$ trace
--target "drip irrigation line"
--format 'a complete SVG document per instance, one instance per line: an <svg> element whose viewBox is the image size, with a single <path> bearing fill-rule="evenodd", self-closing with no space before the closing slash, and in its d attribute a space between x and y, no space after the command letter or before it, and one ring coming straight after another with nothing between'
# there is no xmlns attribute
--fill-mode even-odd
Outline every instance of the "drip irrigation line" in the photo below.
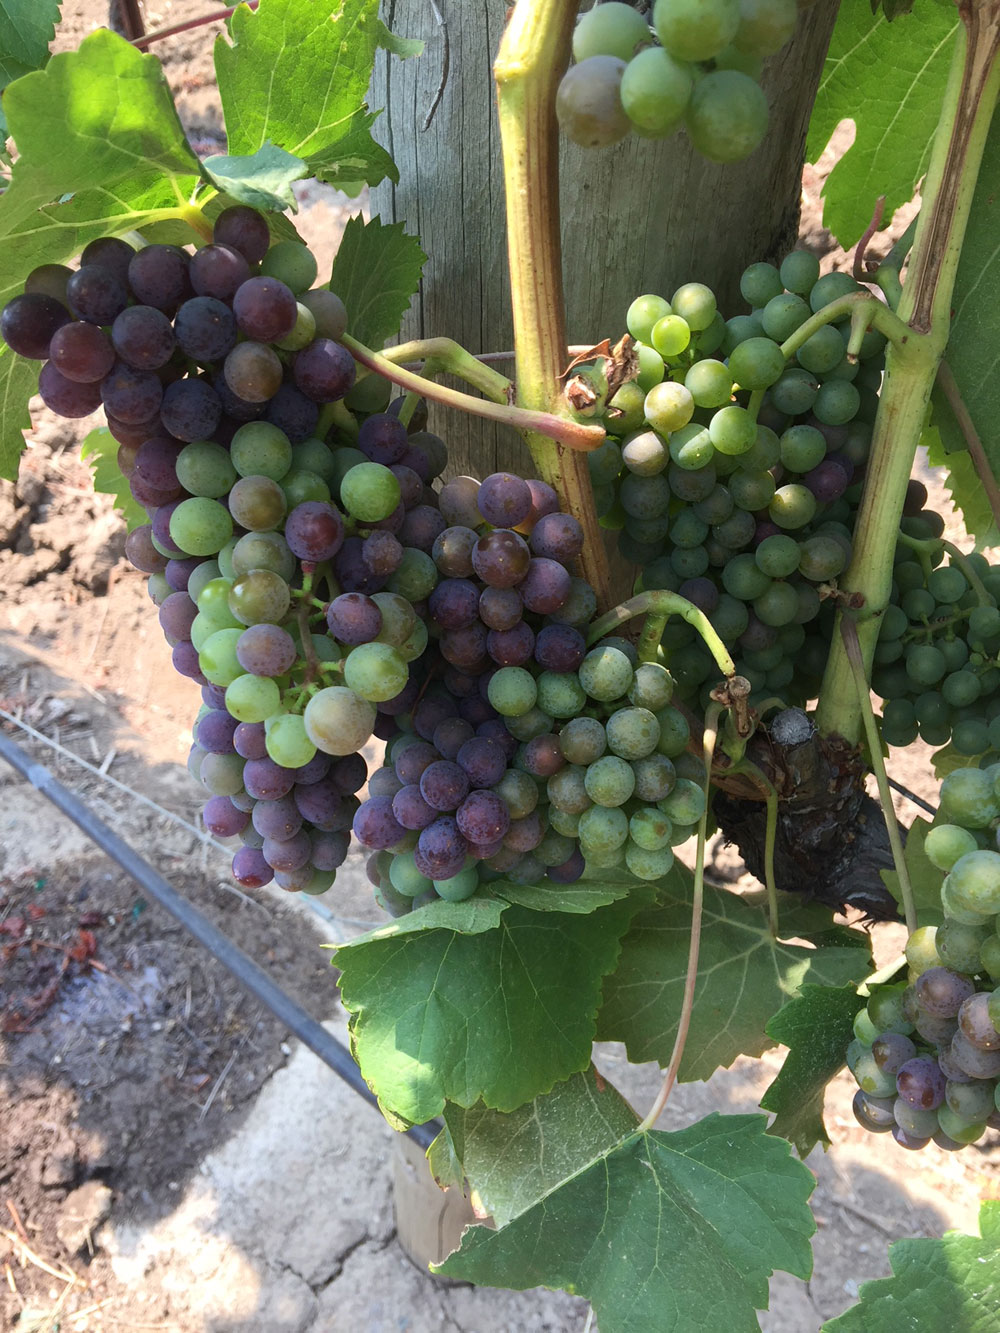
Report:
<svg viewBox="0 0 1000 1333"><path fill-rule="evenodd" d="M891 777L888 778L889 785L917 806L933 817L937 812L936 808L921 797L899 782Z"/></svg>
<svg viewBox="0 0 1000 1333"><path fill-rule="evenodd" d="M0 756L87 835L212 954L272 1014L368 1103L378 1108L377 1100L363 1079L348 1050L280 988L267 973L204 916L195 906L179 895L169 883L44 767L28 755L17 743L0 732ZM442 1126L434 1121L413 1126L406 1133L426 1151Z"/></svg>

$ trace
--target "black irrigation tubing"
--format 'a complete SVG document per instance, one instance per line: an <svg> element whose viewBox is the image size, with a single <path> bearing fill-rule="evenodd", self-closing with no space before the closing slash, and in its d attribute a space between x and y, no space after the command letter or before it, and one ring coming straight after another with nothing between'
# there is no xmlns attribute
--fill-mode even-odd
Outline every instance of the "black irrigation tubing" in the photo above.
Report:
<svg viewBox="0 0 1000 1333"><path fill-rule="evenodd" d="M46 769L0 731L0 756L70 819L141 886L143 890L195 937L224 967L288 1029L369 1104L378 1108L377 1100L365 1082L348 1050L288 995L257 964L181 895L155 870ZM439 1122L413 1126L405 1132L425 1151L442 1128Z"/></svg>

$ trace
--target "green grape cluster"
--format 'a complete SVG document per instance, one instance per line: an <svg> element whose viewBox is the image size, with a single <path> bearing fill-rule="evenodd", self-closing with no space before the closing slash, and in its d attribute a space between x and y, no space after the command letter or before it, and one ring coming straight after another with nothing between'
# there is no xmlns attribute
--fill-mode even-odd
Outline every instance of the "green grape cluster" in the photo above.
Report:
<svg viewBox="0 0 1000 1333"><path fill-rule="evenodd" d="M1000 571L991 567L983 555L974 553L942 563L944 548L930 539L940 536L942 524L936 515L919 514L902 519L903 534L926 544L921 550L903 542L897 548L890 604L883 615L874 656L872 688L883 699L881 732L889 746L909 746L918 737L934 747L949 743L960 756L973 757L1000 750L1000 582ZM911 483L910 496L925 489L918 483Z"/></svg>
<svg viewBox="0 0 1000 1333"><path fill-rule="evenodd" d="M632 132L644 138L665 138L684 128L696 151L715 163L743 161L759 146L767 130L770 111L759 81L764 59L779 52L794 34L797 18L797 0L655 0L651 27L632 5L613 1L595 5L580 18L573 37L574 63L564 76L557 94L556 112L565 135L585 148L616 144Z"/></svg>
<svg viewBox="0 0 1000 1333"><path fill-rule="evenodd" d="M953 771L941 784L939 811L923 845L928 860L944 874L941 890L942 925L918 927L907 941L908 984L878 987L856 1018L846 1061L860 1088L854 1099L854 1113L860 1124L872 1132L890 1132L906 1148L919 1149L932 1139L939 1147L954 1150L981 1139L988 1128L1000 1128L1000 855L996 849L1000 819L1000 763L984 769L966 768Z"/></svg>
<svg viewBox="0 0 1000 1333"><path fill-rule="evenodd" d="M853 526L881 386L885 341L879 333L866 333L856 356L848 356L849 325L844 320L821 326L787 361L780 345L815 313L860 286L845 273L821 276L815 256L797 250L779 266L753 264L740 282L751 313L724 319L708 286L687 282L668 299L650 293L633 300L625 319L638 353L638 377L618 390L605 415L610 438L588 458L601 523L619 533L619 549L642 570L636 590L664 588L680 592L705 612L736 658L737 670L751 682L753 703L773 695L799 705L816 694L828 652L834 612L828 594L850 561ZM682 622L668 625L662 644L681 699L705 703L718 670L695 630Z"/></svg>

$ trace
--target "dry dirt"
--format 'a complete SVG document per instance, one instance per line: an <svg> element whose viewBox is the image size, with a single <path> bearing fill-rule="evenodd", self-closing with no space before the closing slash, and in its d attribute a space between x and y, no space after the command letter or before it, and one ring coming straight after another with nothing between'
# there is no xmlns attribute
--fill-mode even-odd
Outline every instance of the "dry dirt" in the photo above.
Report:
<svg viewBox="0 0 1000 1333"><path fill-rule="evenodd" d="M391 1134L377 1117L240 991L214 961L30 788L0 773L0 1327L34 1332L159 1329L179 1333L312 1333L342 1329L420 1333L581 1333L592 1326L584 1302L554 1293L500 1293L439 1285L407 1263L396 1239L391 1207ZM174 674L141 577L122 560L123 526L77 456L78 442L94 423L59 421L38 404L17 486L0 483L0 708L18 720L4 728L76 791L314 1014L345 1035L322 942L352 933L376 914L356 860L338 881L337 902L313 914L271 892L238 895L226 881L224 856L195 825L200 793L183 767L198 690ZM863 1134L851 1117L849 1080L832 1084L827 1117L834 1148L809 1158L817 1177L816 1277L807 1285L779 1274L772 1285L772 1311L760 1317L765 1333L811 1333L855 1298L859 1281L887 1272L886 1247L891 1238L974 1227L979 1198L1000 1195L999 1150L976 1147L954 1157L932 1148L917 1156ZM223 142L214 93L210 34L202 28L159 46L184 122L200 151L218 151ZM773 1054L677 1090L662 1124L678 1128L712 1109L752 1111L779 1062ZM349 208L329 190L303 187L299 226L328 265ZM803 236L830 268L846 263L821 228L818 196L827 162L805 172ZM638 1105L648 1104L659 1079L653 1067L627 1069L620 1050L603 1047L598 1062ZM56 45L70 48L105 16L96 0L71 0ZM144 7L150 29L204 11L203 0L159 0ZM896 774L917 792L932 793L926 754L909 752ZM717 848L719 870L734 869Z"/></svg>

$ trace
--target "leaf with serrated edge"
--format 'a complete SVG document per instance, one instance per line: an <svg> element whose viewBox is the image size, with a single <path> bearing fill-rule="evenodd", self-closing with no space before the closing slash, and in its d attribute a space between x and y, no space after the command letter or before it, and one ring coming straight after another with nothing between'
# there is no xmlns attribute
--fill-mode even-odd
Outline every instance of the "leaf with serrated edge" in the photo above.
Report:
<svg viewBox="0 0 1000 1333"><path fill-rule="evenodd" d="M480 1099L497 1110L511 1111L589 1065L602 980L616 963L620 940L635 908L632 903L617 903L584 916L534 912L512 906L505 910L496 929L470 936L443 929L352 942L335 950L343 1004L353 1016L352 1041L364 1077L386 1107L415 1124L441 1113L446 1099L468 1107Z"/></svg>
<svg viewBox="0 0 1000 1333"><path fill-rule="evenodd" d="M821 1333L942 1333L942 1329L963 1333L995 1333L1000 1324L1000 1201L985 1201L981 1206L979 1217L980 1237L949 1230L942 1238L908 1237L893 1242L888 1249L893 1276L861 1284L858 1304L822 1326Z"/></svg>
<svg viewBox="0 0 1000 1333"><path fill-rule="evenodd" d="M391 156L371 135L371 127L377 118L376 114L361 111L356 114L343 137L323 152L309 156L309 166L315 176L345 192L355 194L364 185L376 186L386 179L398 183L399 175Z"/></svg>
<svg viewBox="0 0 1000 1333"><path fill-rule="evenodd" d="M231 153L253 154L269 140L306 161L322 179L365 180L374 185L387 175L388 155L372 141L365 105L379 35L378 0L271 0L255 12L241 6L231 18L231 42L221 33L215 44L215 65ZM354 166L347 166L337 155L338 144L352 139Z"/></svg>
<svg viewBox="0 0 1000 1333"><path fill-rule="evenodd" d="M141 54L129 42L104 28L87 37L76 51L53 55L46 68L17 80L5 90L3 102L9 128L20 152L9 187L0 200L0 238L5 238L35 209L70 193L127 182L126 191L131 195L133 178L158 174L169 179L197 177L201 169L185 138L160 62L154 56ZM185 200L179 181L174 199L179 207Z"/></svg>
<svg viewBox="0 0 1000 1333"><path fill-rule="evenodd" d="M842 119L854 120L856 139L832 170L823 189L823 221L846 249L858 240L870 222L878 197L886 195L885 226L899 206L909 201L928 164L931 143L938 121L958 23L954 7L922 4L910 15L890 24L881 13L873 22L868 0L842 0L811 117L806 152L807 161L816 162Z"/></svg>
<svg viewBox="0 0 1000 1333"><path fill-rule="evenodd" d="M931 863L924 850L924 845L932 824L920 818L915 818L908 833L904 851L904 860L908 870L919 925L938 925L943 919L940 892L944 873ZM883 869L881 878L897 902L903 903L897 872ZM968 766L972 761L967 761L962 766Z"/></svg>
<svg viewBox="0 0 1000 1333"><path fill-rule="evenodd" d="M844 932L838 938L855 944L836 942L813 948L772 938L765 909L734 894L706 885L698 972L690 1028L679 1073L681 1081L705 1080L719 1067L728 1067L739 1054L758 1056L771 1045L764 1028L775 1012L807 982L836 985L865 976L869 959L866 936ZM691 922L691 872L676 866L661 884L656 905L638 915L623 942L619 966L606 983L597 1039L625 1042L632 1062L657 1061L665 1066L672 1052L684 992ZM786 938L807 930L800 907L786 895L781 902L781 929Z"/></svg>
<svg viewBox="0 0 1000 1333"><path fill-rule="evenodd" d="M95 491L112 495L115 501L114 507L124 518L129 530L148 522L148 514L132 497L128 481L121 473L117 460L119 445L107 427L98 427L89 433L81 447L81 458L89 464L93 470Z"/></svg>
<svg viewBox="0 0 1000 1333"><path fill-rule="evenodd" d="M539 885L518 885L508 881L497 881L488 886L491 893L513 904L544 912L564 912L585 914L628 896L631 887L627 884L612 884L595 881L561 885L550 883Z"/></svg>
<svg viewBox="0 0 1000 1333"><path fill-rule="evenodd" d="M853 1036L853 1019L864 1003L853 987L837 988L805 985L797 996L782 1008L767 1024L767 1035L789 1048L782 1068L761 1099L761 1108L776 1115L767 1132L789 1140L803 1159L819 1141L826 1147L830 1142L823 1120L824 1093L828 1082L844 1064L847 1047Z"/></svg>
<svg viewBox="0 0 1000 1333"><path fill-rule="evenodd" d="M551 1191L635 1131L639 1119L620 1093L591 1066L586 1072L572 1076L541 1097L506 1115L489 1110L480 1103L467 1110L449 1103L443 1116L454 1152L470 1184L497 1225L502 1227Z"/></svg>
<svg viewBox="0 0 1000 1333"><path fill-rule="evenodd" d="M242 156L215 155L206 158L203 163L204 170L215 185L240 203L264 211L269 210L298 209L291 187L293 182L309 174L309 169L304 161L271 143L267 143L254 154Z"/></svg>
<svg viewBox="0 0 1000 1333"><path fill-rule="evenodd" d="M495 929L508 904L497 900L478 898L455 902L439 899L376 927L370 931L351 940L351 946L371 942L383 941L428 930L450 930L462 934L476 934ZM344 946L323 946L333 948Z"/></svg>
<svg viewBox="0 0 1000 1333"><path fill-rule="evenodd" d="M41 363L23 358L13 353L7 345L0 340L0 476L10 481L17 480L19 459L25 445L24 432L31 429L28 400L37 390Z"/></svg>
<svg viewBox="0 0 1000 1333"><path fill-rule="evenodd" d="M461 1249L433 1270L462 1280L522 1290L538 1286L561 1288L590 1300L602 1333L691 1333L696 1329L724 1330L728 1333L755 1333L760 1328L754 1311L767 1307L769 1277L779 1268L804 1279L812 1272L810 1238L816 1228L807 1201L816 1181L806 1167L792 1157L788 1143L766 1135L764 1117L710 1115L681 1132L635 1134L578 1173L498 1232L479 1227L466 1231Z"/></svg>
<svg viewBox="0 0 1000 1333"><path fill-rule="evenodd" d="M402 318L419 286L426 257L416 237L406 234L402 223L385 225L376 217L367 222L356 216L348 222L335 259L329 287L339 295L347 311L349 332L363 344L378 350L398 331Z"/></svg>
<svg viewBox="0 0 1000 1333"><path fill-rule="evenodd" d="M935 425L926 428L921 441L927 447L927 460L930 465L945 469L944 484L951 496L953 505L960 514L967 533L974 539L977 549L1000 545L1000 535L987 494L949 406L939 391L934 391L932 398ZM995 448L994 466L1000 469L1000 443L991 424L982 436L991 440ZM945 448L944 438L948 434L950 451ZM952 426L956 438L949 437ZM1000 270L996 278L1000 285Z"/></svg>
<svg viewBox="0 0 1000 1333"><path fill-rule="evenodd" d="M59 0L0 0L0 89L13 80L44 65L49 57L49 48L60 13Z"/></svg>

